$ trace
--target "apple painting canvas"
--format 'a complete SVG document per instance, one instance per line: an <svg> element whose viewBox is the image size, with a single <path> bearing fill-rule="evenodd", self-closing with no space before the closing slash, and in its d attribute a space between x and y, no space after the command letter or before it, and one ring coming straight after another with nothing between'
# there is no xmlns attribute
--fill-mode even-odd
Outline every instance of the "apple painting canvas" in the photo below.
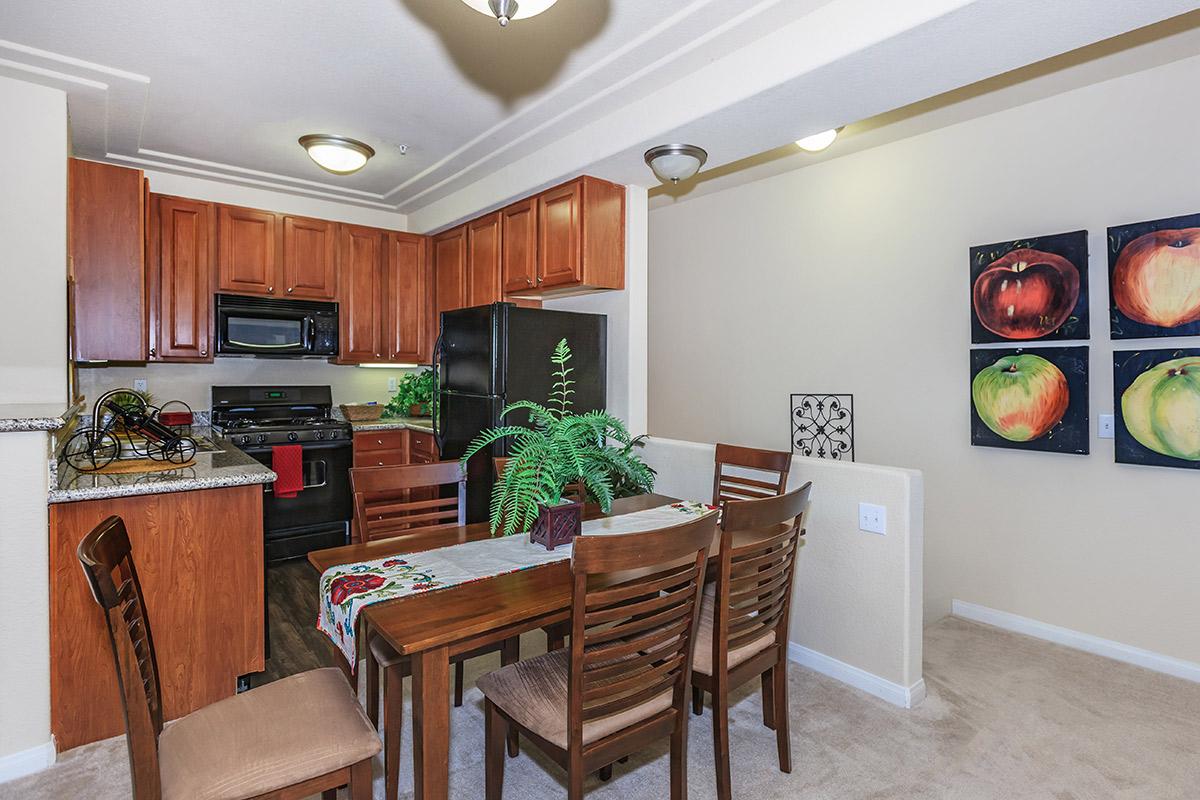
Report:
<svg viewBox="0 0 1200 800"><path fill-rule="evenodd" d="M1110 319L1112 338L1119 339L1200 335L1200 214L1126 225L1108 229L1110 284Z"/></svg>
<svg viewBox="0 0 1200 800"><path fill-rule="evenodd" d="M1200 349L1120 351L1114 353L1114 384L1116 416L1115 444L1117 462L1135 464L1200 469Z"/></svg>
<svg viewBox="0 0 1200 800"><path fill-rule="evenodd" d="M972 343L987 343L1044 340L1084 340L1089 339L1087 277L1088 252L1087 231L1067 233L972 247L970 253Z"/></svg>
<svg viewBox="0 0 1200 800"><path fill-rule="evenodd" d="M972 445L1077 454L1089 453L1088 400L1088 347L1083 346L1015 349L976 349L971 351L971 427Z"/></svg>

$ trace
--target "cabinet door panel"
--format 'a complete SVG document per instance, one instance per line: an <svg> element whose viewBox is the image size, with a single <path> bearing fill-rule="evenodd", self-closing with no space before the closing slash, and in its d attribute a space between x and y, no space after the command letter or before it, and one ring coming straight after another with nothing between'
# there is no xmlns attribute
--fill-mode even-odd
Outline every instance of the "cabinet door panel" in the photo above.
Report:
<svg viewBox="0 0 1200 800"><path fill-rule="evenodd" d="M389 360L395 362L419 363L428 361L429 307L429 279L425 237L400 233L388 233L387 238L387 249L384 303L385 307L386 341Z"/></svg>
<svg viewBox="0 0 1200 800"><path fill-rule="evenodd" d="M221 205L219 209L218 228L219 251L218 256L219 287L222 292L274 295L281 291L276 287L277 271L277 216L272 212Z"/></svg>
<svg viewBox="0 0 1200 800"><path fill-rule="evenodd" d="M502 282L504 292L521 292L535 287L537 276L537 206L535 198L529 198L501 210Z"/></svg>
<svg viewBox="0 0 1200 800"><path fill-rule="evenodd" d="M467 306L484 305L500 301L502 296L501 281L501 234L500 215L498 211L467 223Z"/></svg>
<svg viewBox="0 0 1200 800"><path fill-rule="evenodd" d="M436 313L466 307L467 293L466 264L466 225L439 234L433 239L436 288Z"/></svg>
<svg viewBox="0 0 1200 800"><path fill-rule="evenodd" d="M145 278L144 266L145 218L142 171L75 159L69 161L69 204L70 252L74 282L73 359L78 360L144 361L147 356Z"/></svg>
<svg viewBox="0 0 1200 800"><path fill-rule="evenodd" d="M157 360L212 361L210 348L212 296L211 292L213 225L211 204L169 197L156 197L153 214L155 262L152 267L151 324L151 357Z"/></svg>
<svg viewBox="0 0 1200 800"><path fill-rule="evenodd" d="M297 298L324 300L333 300L336 295L336 225L332 222L284 215L283 220L281 265L285 295Z"/></svg>
<svg viewBox="0 0 1200 800"><path fill-rule="evenodd" d="M537 282L542 288L582 282L581 235L581 214L582 182L576 181L543 193L538 198L538 250L537 254L538 272Z"/></svg>
<svg viewBox="0 0 1200 800"><path fill-rule="evenodd" d="M341 360L355 362L382 361L384 357L382 312L383 306L383 256L384 234L380 230L343 224L340 228L339 279L340 292Z"/></svg>

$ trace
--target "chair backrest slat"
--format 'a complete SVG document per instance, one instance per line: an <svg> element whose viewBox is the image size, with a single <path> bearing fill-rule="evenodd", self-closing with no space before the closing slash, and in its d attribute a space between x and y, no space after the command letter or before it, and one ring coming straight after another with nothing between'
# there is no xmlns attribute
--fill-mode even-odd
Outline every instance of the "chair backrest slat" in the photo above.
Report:
<svg viewBox="0 0 1200 800"><path fill-rule="evenodd" d="M126 527L119 517L111 516L90 532L78 545L77 555L96 601L103 611L125 715L133 791L135 800L159 800L161 792L157 747L157 739L163 728L163 715L160 682L151 629Z"/></svg>
<svg viewBox="0 0 1200 800"><path fill-rule="evenodd" d="M731 500L751 500L783 494L786 488L792 457L790 452L757 449L720 443L716 445L713 491L713 504L720 506ZM765 473L775 473L775 480L771 481L727 472L729 467Z"/></svg>
<svg viewBox="0 0 1200 800"><path fill-rule="evenodd" d="M430 464L353 468L350 472L354 502L356 527L362 542L414 534L425 534L438 530L455 528L465 524L466 506L466 478L457 462L438 462ZM457 486L452 496L442 497L438 495L443 486Z"/></svg>
<svg viewBox="0 0 1200 800"><path fill-rule="evenodd" d="M759 640L771 633L775 633L774 646L781 647L786 643L796 559L803 517L808 505L812 482L785 494L753 500L730 501L722 508L720 566L717 577L712 662L714 671L728 669L728 652Z"/></svg>
<svg viewBox="0 0 1200 800"><path fill-rule="evenodd" d="M674 713L684 713L685 692L691 667L692 647L707 556L716 536L716 515L709 515L680 525L641 533L576 537L572 559L573 588L570 680L568 698L569 748L582 748L582 726L590 721L628 710L670 691Z"/></svg>

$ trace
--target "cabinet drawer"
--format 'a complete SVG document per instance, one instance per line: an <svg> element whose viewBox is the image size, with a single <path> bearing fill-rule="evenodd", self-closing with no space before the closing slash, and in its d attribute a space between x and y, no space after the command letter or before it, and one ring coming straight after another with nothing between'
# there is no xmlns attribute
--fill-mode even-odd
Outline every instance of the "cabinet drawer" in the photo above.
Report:
<svg viewBox="0 0 1200 800"><path fill-rule="evenodd" d="M402 450L370 450L368 451L355 451L353 461L354 467L394 466L408 464L407 454Z"/></svg>
<svg viewBox="0 0 1200 800"><path fill-rule="evenodd" d="M432 461L435 454L434 439L432 435L427 433L414 431L409 431L409 445L410 451L414 456L418 454L428 456Z"/></svg>
<svg viewBox="0 0 1200 800"><path fill-rule="evenodd" d="M408 430L383 430L378 431L360 432L355 434L353 438L355 453L379 450L406 450Z"/></svg>

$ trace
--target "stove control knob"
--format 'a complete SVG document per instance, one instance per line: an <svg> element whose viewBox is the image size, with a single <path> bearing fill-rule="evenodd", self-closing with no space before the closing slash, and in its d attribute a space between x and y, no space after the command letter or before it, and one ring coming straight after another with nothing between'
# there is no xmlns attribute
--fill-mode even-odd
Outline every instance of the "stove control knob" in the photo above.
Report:
<svg viewBox="0 0 1200 800"><path fill-rule="evenodd" d="M294 432L289 432L287 437L289 441L293 442L297 441L299 437L297 433L293 431Z"/></svg>
<svg viewBox="0 0 1200 800"><path fill-rule="evenodd" d="M242 435L240 438L240 444L244 445L248 445L250 442L250 435Z"/></svg>
<svg viewBox="0 0 1200 800"><path fill-rule="evenodd" d="M318 440L322 440L326 437L324 431L317 430L315 434L315 438Z"/></svg>
<svg viewBox="0 0 1200 800"><path fill-rule="evenodd" d="M330 439L337 439L340 435L338 431L334 430L329 432L328 437Z"/></svg>
<svg viewBox="0 0 1200 800"><path fill-rule="evenodd" d="M266 442L268 438L266 434L261 433L256 436L256 441L261 444Z"/></svg>

